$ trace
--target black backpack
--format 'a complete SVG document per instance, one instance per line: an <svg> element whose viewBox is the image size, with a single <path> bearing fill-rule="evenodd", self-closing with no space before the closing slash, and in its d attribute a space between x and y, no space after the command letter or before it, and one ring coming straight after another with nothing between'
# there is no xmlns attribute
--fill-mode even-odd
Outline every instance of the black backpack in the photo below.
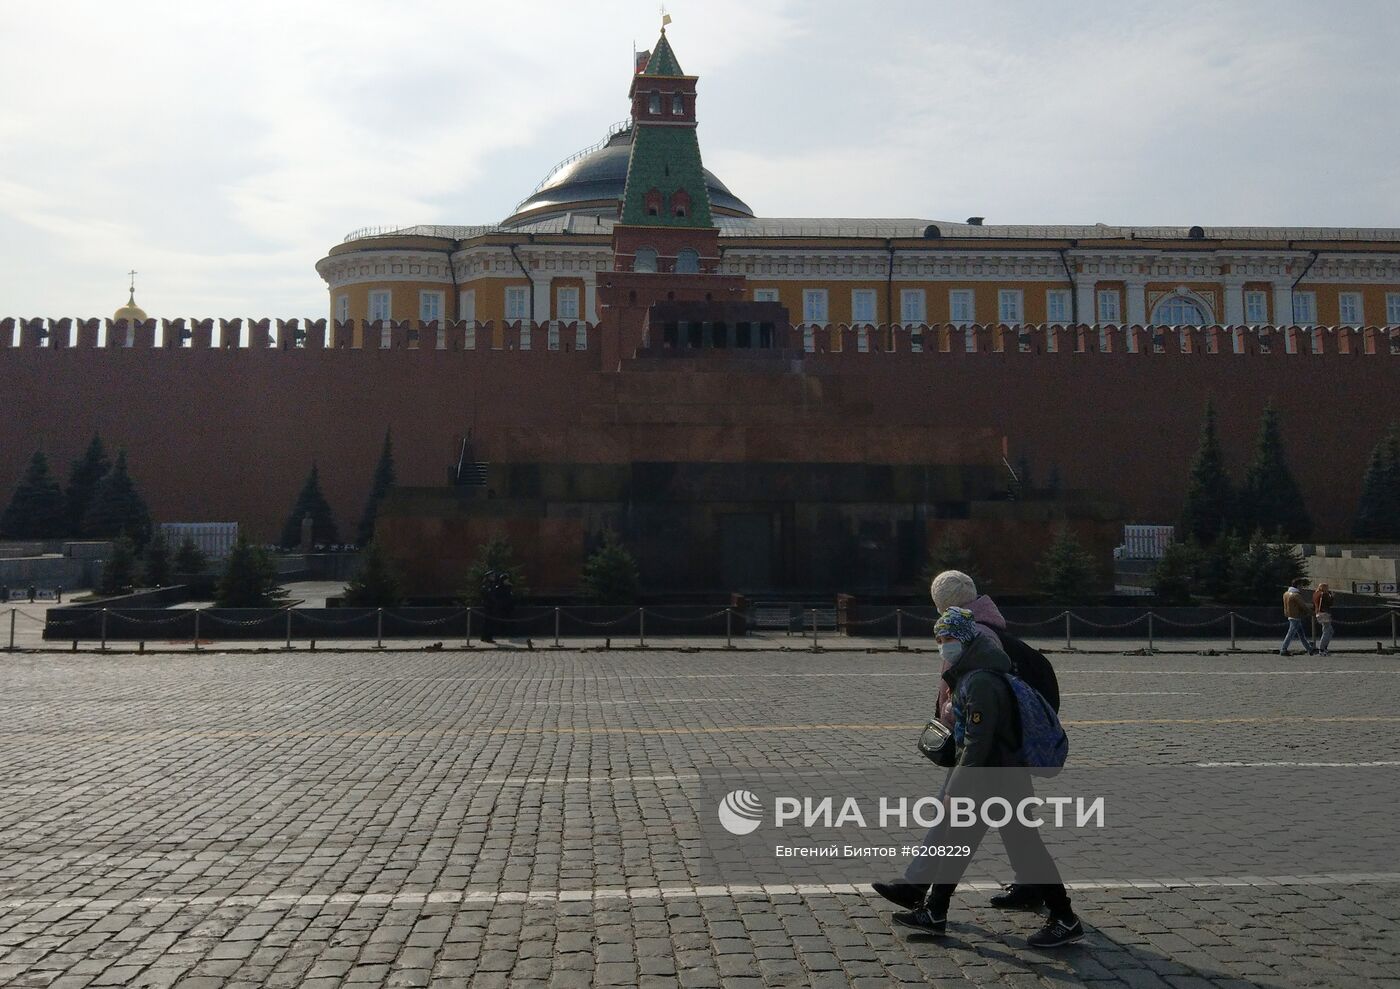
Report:
<svg viewBox="0 0 1400 989"><path fill-rule="evenodd" d="M1058 714L1060 706L1060 693L1057 678L1052 665L1045 655L1018 638L998 629L997 634L1003 649L1011 659L1015 675L1036 690Z"/></svg>

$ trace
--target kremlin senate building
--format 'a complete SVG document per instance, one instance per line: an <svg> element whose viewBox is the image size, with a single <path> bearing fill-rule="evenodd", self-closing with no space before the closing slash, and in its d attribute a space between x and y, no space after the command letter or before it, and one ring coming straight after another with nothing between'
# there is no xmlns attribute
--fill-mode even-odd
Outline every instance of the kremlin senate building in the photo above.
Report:
<svg viewBox="0 0 1400 989"><path fill-rule="evenodd" d="M1291 460L1320 542L1347 534L1368 452L1400 409L1400 229L997 225L969 219L766 218L702 164L697 78L685 72L664 31L626 83L630 115L597 145L564 160L499 223L357 230L315 264L329 291L324 320L149 319L131 302L100 333L97 321L49 320L21 320L19 346L0 351L0 382L47 382L18 390L22 416L48 422L64 406L79 410L52 434L53 448L76 451L96 429L152 466L141 479L157 518L234 520L271 539L313 459L343 530L351 527L386 429L392 433L400 478L380 517L381 539L418 594L454 588L483 541L507 535L539 593L566 594L606 530L617 531L638 558L643 586L679 596L747 592L911 594L935 542L949 534L984 552L995 587L1013 595L1029 586L1034 563L1057 529L1070 527L1108 571L1124 523L1174 523L1207 399L1214 403L1230 465L1238 474L1266 406L1279 410ZM174 422L188 402L207 410L200 423ZM161 456L187 469L157 476ZM155 424L148 437L123 422Z"/></svg>

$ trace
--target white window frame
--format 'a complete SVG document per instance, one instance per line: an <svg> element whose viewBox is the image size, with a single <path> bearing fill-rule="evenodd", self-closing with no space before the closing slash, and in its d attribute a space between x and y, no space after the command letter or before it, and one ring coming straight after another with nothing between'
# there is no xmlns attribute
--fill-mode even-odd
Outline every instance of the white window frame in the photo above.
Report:
<svg viewBox="0 0 1400 989"><path fill-rule="evenodd" d="M1352 327L1357 327L1365 325L1364 314L1364 299L1361 292L1340 292L1338 298L1338 325ZM1347 309L1351 309L1350 315Z"/></svg>
<svg viewBox="0 0 1400 989"><path fill-rule="evenodd" d="M1248 290L1244 294L1245 323L1252 325L1264 325L1268 323L1268 293L1261 290Z"/></svg>
<svg viewBox="0 0 1400 989"><path fill-rule="evenodd" d="M1051 289L1046 291L1046 322L1053 324L1069 324L1073 322L1072 307L1072 291L1067 289Z"/></svg>
<svg viewBox="0 0 1400 989"><path fill-rule="evenodd" d="M872 289L853 289L851 293L852 323L874 323L876 318L876 292Z"/></svg>
<svg viewBox="0 0 1400 989"><path fill-rule="evenodd" d="M572 322L580 319L580 303L579 290L577 286L567 286L557 289L557 315L559 319Z"/></svg>
<svg viewBox="0 0 1400 989"><path fill-rule="evenodd" d="M436 319L440 322L444 319L443 312L445 305L444 292L432 290L419 290L419 321L426 322ZM431 315L432 309L436 309L436 315Z"/></svg>
<svg viewBox="0 0 1400 989"><path fill-rule="evenodd" d="M1316 291L1294 291L1292 295L1292 325L1303 326L1313 326L1317 320Z"/></svg>
<svg viewBox="0 0 1400 989"><path fill-rule="evenodd" d="M803 324L825 324L829 322L829 301L827 289L803 289Z"/></svg>
<svg viewBox="0 0 1400 989"><path fill-rule="evenodd" d="M577 325L575 339L575 350L580 352L588 350L587 323L581 320Z"/></svg>
<svg viewBox="0 0 1400 989"><path fill-rule="evenodd" d="M461 319L470 323L476 321L476 291L472 289L461 291L459 298L459 311Z"/></svg>
<svg viewBox="0 0 1400 989"><path fill-rule="evenodd" d="M513 285L505 287L504 304L505 321L524 320L529 320L529 297L530 291L528 286Z"/></svg>
<svg viewBox="0 0 1400 989"><path fill-rule="evenodd" d="M560 336L559 321L549 321L547 332L547 349L551 351L560 351Z"/></svg>
<svg viewBox="0 0 1400 989"><path fill-rule="evenodd" d="M1391 326L1400 325L1400 293L1387 293L1385 297L1386 303L1386 325Z"/></svg>
<svg viewBox="0 0 1400 989"><path fill-rule="evenodd" d="M386 289L370 290L368 298L368 317L370 321L381 320L387 323L392 317L392 291Z"/></svg>
<svg viewBox="0 0 1400 989"><path fill-rule="evenodd" d="M467 322L464 335L464 349L468 350L472 350L476 349L476 329L475 320Z"/></svg>
<svg viewBox="0 0 1400 989"><path fill-rule="evenodd" d="M1007 325L1018 325L1024 321L1024 298L1023 291L1018 289L1000 289L998 293L998 322Z"/></svg>
<svg viewBox="0 0 1400 989"><path fill-rule="evenodd" d="M753 294L753 301L758 302L780 302L779 289L775 288L755 288Z"/></svg>
<svg viewBox="0 0 1400 989"><path fill-rule="evenodd" d="M813 328L809 326L802 327L803 339L803 348L806 353L811 353L815 352L815 332Z"/></svg>
<svg viewBox="0 0 1400 989"><path fill-rule="evenodd" d="M966 326L976 323L975 294L972 289L950 289L949 294L949 322L958 326ZM959 315L959 308L966 306L964 315Z"/></svg>
<svg viewBox="0 0 1400 989"><path fill-rule="evenodd" d="M919 288L909 289L900 289L900 322L907 324L922 324L927 322L927 301L926 290Z"/></svg>
<svg viewBox="0 0 1400 989"><path fill-rule="evenodd" d="M1105 289L1096 291L1096 305L1095 309L1096 321L1101 324L1118 325L1122 323L1122 311L1121 294L1118 289Z"/></svg>
<svg viewBox="0 0 1400 989"><path fill-rule="evenodd" d="M336 314L335 318L337 322L345 322L349 320L349 310L350 298L348 294L342 294L336 297Z"/></svg>
<svg viewBox="0 0 1400 989"><path fill-rule="evenodd" d="M532 326L530 320L526 319L521 321L519 332L518 345L518 350L523 351L527 351L531 350L532 338Z"/></svg>

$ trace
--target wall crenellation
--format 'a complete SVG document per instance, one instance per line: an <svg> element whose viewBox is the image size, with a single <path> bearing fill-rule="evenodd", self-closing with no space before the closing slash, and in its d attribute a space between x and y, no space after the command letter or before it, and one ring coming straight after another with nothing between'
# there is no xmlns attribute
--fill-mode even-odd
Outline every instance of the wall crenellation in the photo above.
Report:
<svg viewBox="0 0 1400 989"><path fill-rule="evenodd" d="M446 351L584 352L598 349L600 324L577 321L362 320L222 318L214 318L128 320L92 318L0 318L0 351L11 349L340 350L363 351L429 350ZM1057 356L1063 354L1165 354L1225 356L1321 355L1400 356L1400 326L1277 326L1269 325L1182 327L1142 325L843 324L796 324L792 329L792 349L816 358L861 358L873 355L981 354Z"/></svg>

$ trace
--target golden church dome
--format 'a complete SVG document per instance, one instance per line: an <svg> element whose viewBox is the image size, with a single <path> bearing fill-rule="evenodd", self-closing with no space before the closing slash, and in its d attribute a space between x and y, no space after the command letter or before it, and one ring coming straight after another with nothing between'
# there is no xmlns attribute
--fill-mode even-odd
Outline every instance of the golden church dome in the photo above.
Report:
<svg viewBox="0 0 1400 989"><path fill-rule="evenodd" d="M144 310L137 306L134 299L134 287L129 294L128 303L114 312L113 320L143 321L148 318Z"/></svg>

